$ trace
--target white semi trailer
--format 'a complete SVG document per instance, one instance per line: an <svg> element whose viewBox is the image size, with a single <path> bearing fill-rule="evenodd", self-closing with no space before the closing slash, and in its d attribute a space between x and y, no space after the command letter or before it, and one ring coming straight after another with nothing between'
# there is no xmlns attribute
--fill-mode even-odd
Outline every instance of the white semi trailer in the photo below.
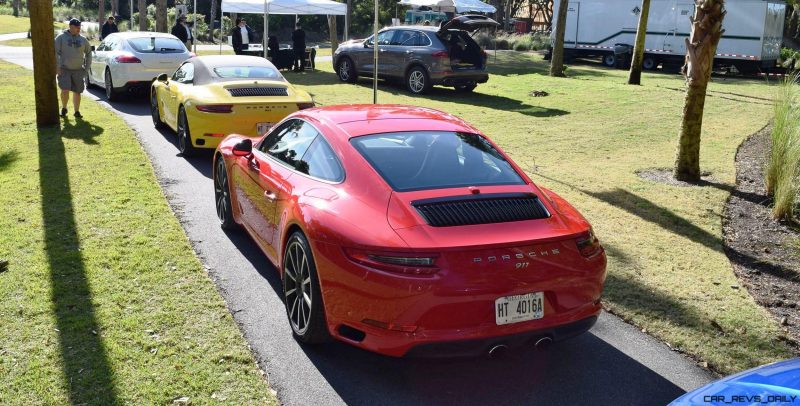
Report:
<svg viewBox="0 0 800 406"><path fill-rule="evenodd" d="M723 22L724 33L718 46L714 65L721 67L735 66L738 71L748 73L775 67L780 54L786 8L785 1L763 0L726 0L725 5L727 12ZM565 30L565 58L582 57L600 57L606 66L618 66L620 57L634 46L642 0L581 0L569 2ZM645 69L655 69L660 65L669 70L677 70L683 63L686 52L685 40L689 37L691 26L689 17L694 14L694 2L690 0L651 0L648 22L643 65ZM559 2L555 1L554 17L558 15Z"/></svg>

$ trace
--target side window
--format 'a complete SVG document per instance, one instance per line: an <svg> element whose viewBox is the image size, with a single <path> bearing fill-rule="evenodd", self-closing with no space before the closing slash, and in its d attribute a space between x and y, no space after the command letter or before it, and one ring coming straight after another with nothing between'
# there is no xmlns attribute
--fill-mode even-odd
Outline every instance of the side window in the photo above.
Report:
<svg viewBox="0 0 800 406"><path fill-rule="evenodd" d="M414 45L408 42L413 37L414 33L413 31L403 30L398 30L391 43L391 45L396 45L407 46Z"/></svg>
<svg viewBox="0 0 800 406"><path fill-rule="evenodd" d="M421 32L416 31L414 32L409 32L409 35L405 39L401 45L408 46L427 46L431 45L431 41L425 34Z"/></svg>
<svg viewBox="0 0 800 406"><path fill-rule="evenodd" d="M263 152L285 163L292 168L297 169L300 161L318 134L314 127L301 120L290 120L277 128L267 136L258 149Z"/></svg>
<svg viewBox="0 0 800 406"><path fill-rule="evenodd" d="M317 136L306 152L301 161L298 162L296 169L301 172L317 178L333 182L341 182L344 178L344 172L340 163L337 157L330 146L322 136Z"/></svg>
<svg viewBox="0 0 800 406"><path fill-rule="evenodd" d="M194 68L193 63L187 62L182 65L173 75L172 79L180 83L189 83L193 80Z"/></svg>
<svg viewBox="0 0 800 406"><path fill-rule="evenodd" d="M389 30L378 33L378 45L390 45L393 37L397 30ZM373 45L372 36L365 41L369 45Z"/></svg>

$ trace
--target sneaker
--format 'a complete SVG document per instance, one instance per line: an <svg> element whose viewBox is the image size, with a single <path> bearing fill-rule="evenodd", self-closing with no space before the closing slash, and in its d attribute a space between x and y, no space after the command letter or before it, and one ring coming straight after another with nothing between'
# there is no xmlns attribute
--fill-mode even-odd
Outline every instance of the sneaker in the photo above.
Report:
<svg viewBox="0 0 800 406"><path fill-rule="evenodd" d="M66 108L62 108L60 114L61 117L66 117L68 110Z"/></svg>
<svg viewBox="0 0 800 406"><path fill-rule="evenodd" d="M83 117L79 111L77 111L74 113L74 117L79 119Z"/></svg>

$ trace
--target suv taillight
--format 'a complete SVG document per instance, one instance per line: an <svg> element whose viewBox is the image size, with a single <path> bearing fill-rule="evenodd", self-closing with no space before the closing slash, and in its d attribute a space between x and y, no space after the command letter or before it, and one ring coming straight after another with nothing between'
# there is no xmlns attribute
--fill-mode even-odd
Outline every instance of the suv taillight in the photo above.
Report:
<svg viewBox="0 0 800 406"><path fill-rule="evenodd" d="M436 51L438 52L434 52L431 56L437 58L449 58L449 53L446 51Z"/></svg>

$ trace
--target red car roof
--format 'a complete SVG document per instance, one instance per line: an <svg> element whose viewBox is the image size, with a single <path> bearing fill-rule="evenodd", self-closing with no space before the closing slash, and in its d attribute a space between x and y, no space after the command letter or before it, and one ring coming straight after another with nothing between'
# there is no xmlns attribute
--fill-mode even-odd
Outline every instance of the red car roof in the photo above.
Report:
<svg viewBox="0 0 800 406"><path fill-rule="evenodd" d="M321 121L326 121L331 125L341 129L350 137L379 133L403 131L452 131L478 133L476 129L458 117L437 110L415 106L399 105L379 105L366 104L362 105L340 105L323 107L305 111L305 113Z"/></svg>

